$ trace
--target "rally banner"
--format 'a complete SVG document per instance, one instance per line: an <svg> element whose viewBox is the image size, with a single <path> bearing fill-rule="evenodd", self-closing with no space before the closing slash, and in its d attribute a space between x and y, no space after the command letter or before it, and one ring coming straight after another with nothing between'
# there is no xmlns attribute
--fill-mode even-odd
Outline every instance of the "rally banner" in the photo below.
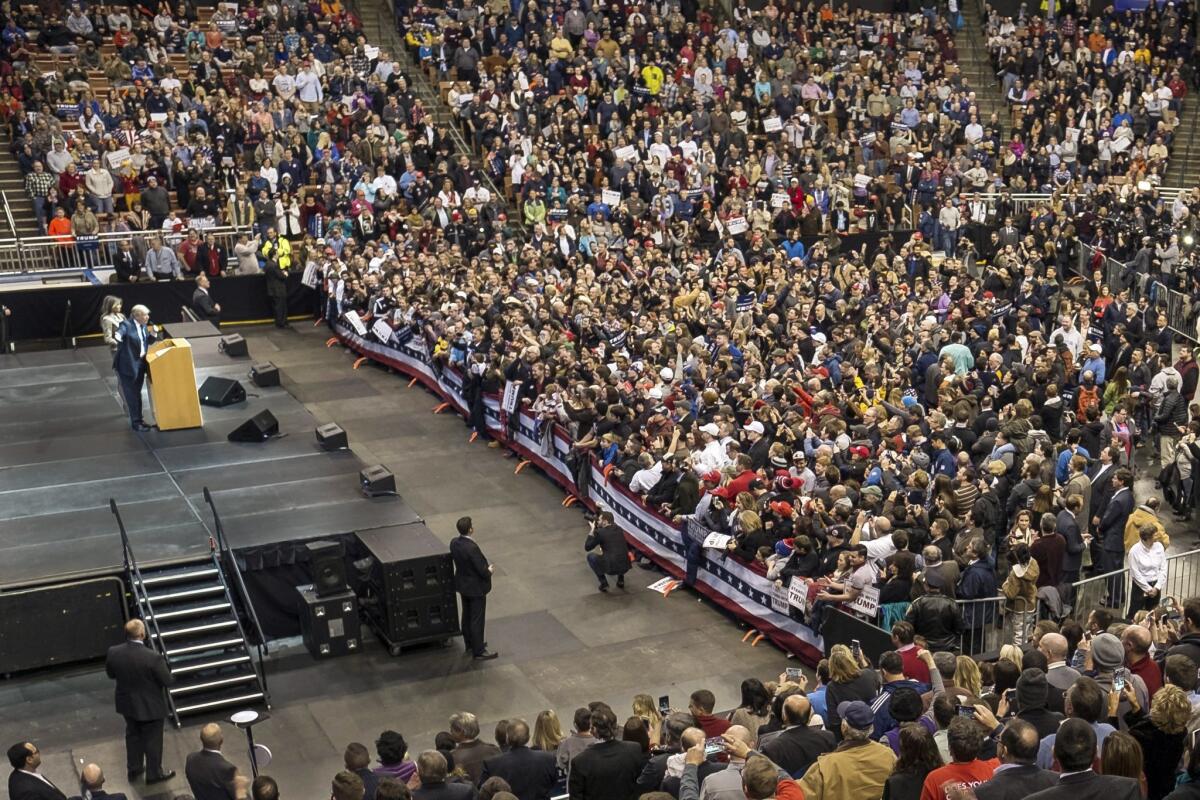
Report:
<svg viewBox="0 0 1200 800"><path fill-rule="evenodd" d="M572 442L558 426L547 427L525 410L504 422L500 395L484 398L486 432L532 464L590 508L608 510L631 544L675 579L685 579L690 556L697 575L691 587L813 667L824 656L821 638L789 613L796 605L795 595L777 587L767 577L726 552L700 547L689 548L684 536L697 537L701 544L711 533L691 520L688 532L642 502L641 498L605 475L602 466L593 458L589 470L583 470L586 486L576 485L577 475L568 462ZM415 378L465 417L471 412L463 394L463 374L454 367L441 368L431 362L424 342L419 336L383 343L367 338L339 320L332 326L339 341L359 354Z"/></svg>

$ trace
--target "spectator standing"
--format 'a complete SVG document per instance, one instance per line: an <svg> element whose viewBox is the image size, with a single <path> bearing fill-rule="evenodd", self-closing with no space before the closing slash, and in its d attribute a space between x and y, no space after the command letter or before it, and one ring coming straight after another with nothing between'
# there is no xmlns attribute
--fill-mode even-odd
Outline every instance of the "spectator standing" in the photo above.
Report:
<svg viewBox="0 0 1200 800"><path fill-rule="evenodd" d="M1058 784L1028 796L1032 800L1140 800L1141 792L1137 781L1130 778L1099 774L1092 769L1097 750L1097 736L1091 725L1081 719L1067 719L1058 730L1053 740L1053 757L1062 766Z"/></svg>
<svg viewBox="0 0 1200 800"><path fill-rule="evenodd" d="M479 784L484 761L500 754L500 750L496 745L479 740L480 728L476 716L469 712L457 712L450 717L450 734L457 741L453 754L455 764L464 770L473 784Z"/></svg>
<svg viewBox="0 0 1200 800"><path fill-rule="evenodd" d="M922 725L908 725L901 728L899 734L899 754L891 774L886 781L882 796L883 800L919 800L925 779L933 771L943 766L944 763L932 734Z"/></svg>
<svg viewBox="0 0 1200 800"><path fill-rule="evenodd" d="M235 780L237 773L237 767L225 758L221 750L223 743L223 732L217 723L209 723L202 727L200 734L202 749L188 755L185 765L185 775L195 800L235 800L237 794Z"/></svg>
<svg viewBox="0 0 1200 800"><path fill-rule="evenodd" d="M523 719L509 720L507 731L508 750L485 761L480 777L480 783L493 776L501 777L509 783L512 792L520 800L548 800L551 791L558 779L555 753L534 750L529 747L530 735L529 726Z"/></svg>
<svg viewBox="0 0 1200 800"><path fill-rule="evenodd" d="M975 787L976 800L1023 800L1028 795L1058 784L1059 777L1057 773L1041 769L1035 764L1040 738L1038 732L1032 724L1020 719L1015 719L1006 724L997 743L997 755L1000 763L995 769L991 778Z"/></svg>
<svg viewBox="0 0 1200 800"><path fill-rule="evenodd" d="M488 650L485 635L486 595L491 591L494 566L490 564L475 541L471 517L461 517L456 524L458 534L451 543L450 550L455 566L455 583L462 602L462 628L465 646L476 660L490 660L499 656L496 652Z"/></svg>
<svg viewBox="0 0 1200 800"><path fill-rule="evenodd" d="M1168 563L1164 545L1155 539L1157 530L1154 524L1148 523L1142 526L1139 532L1139 540L1129 550L1126 559L1131 581L1129 605L1127 613L1127 618L1132 618L1136 611L1153 609L1159 604L1167 579Z"/></svg>
<svg viewBox="0 0 1200 800"><path fill-rule="evenodd" d="M875 717L868 703L857 700L848 700L841 703L836 709L836 716L839 721L841 742L833 751L819 756L800 781L805 800L841 800L845 798L864 798L880 796L896 762L896 757L890 747L871 740Z"/></svg>
<svg viewBox="0 0 1200 800"><path fill-rule="evenodd" d="M948 726L948 740L952 762L929 773L922 786L921 800L947 800L946 784L962 783L972 787L991 779L995 770L999 765L998 759L981 760L979 756L982 748L984 737L979 725L971 718L956 716Z"/></svg>
<svg viewBox="0 0 1200 800"><path fill-rule="evenodd" d="M786 698L783 707L783 718L786 728L762 747L762 753L792 777L802 777L821 754L832 751L837 744L832 732L809 726L812 708L807 697L797 694Z"/></svg>
<svg viewBox="0 0 1200 800"><path fill-rule="evenodd" d="M638 777L644 762L640 746L635 743L617 740L617 719L611 708L600 703L591 712L591 729L598 742L580 753L572 760L568 785L569 800L635 800Z"/></svg>
<svg viewBox="0 0 1200 800"><path fill-rule="evenodd" d="M842 728L838 710L844 702L856 700L869 703L877 696L880 689L880 679L878 673L866 666L865 659L860 653L857 661L849 647L843 644L836 644L831 649L829 657L830 673L830 681L826 690L826 706L828 710L825 720L825 725L836 737Z"/></svg>

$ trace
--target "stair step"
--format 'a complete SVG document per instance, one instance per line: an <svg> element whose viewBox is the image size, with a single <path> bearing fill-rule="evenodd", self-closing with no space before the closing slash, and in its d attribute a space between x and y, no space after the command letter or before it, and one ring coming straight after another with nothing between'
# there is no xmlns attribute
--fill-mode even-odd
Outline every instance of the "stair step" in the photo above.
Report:
<svg viewBox="0 0 1200 800"><path fill-rule="evenodd" d="M217 569L208 559L198 565L194 563L186 566L155 572L151 574L143 573L143 586L156 586L173 583L198 580L202 578L216 578L219 574Z"/></svg>
<svg viewBox="0 0 1200 800"><path fill-rule="evenodd" d="M237 623L235 619L225 619L197 624L190 624L176 628L159 629L163 640L220 631L237 630ZM159 634L151 634L157 637Z"/></svg>
<svg viewBox="0 0 1200 800"><path fill-rule="evenodd" d="M173 665L169 668L173 675L185 674L210 669L217 669L238 664L251 662L249 654L242 654L221 658L203 659L177 666Z"/></svg>
<svg viewBox="0 0 1200 800"><path fill-rule="evenodd" d="M190 714L233 705L241 705L254 703L265 699L261 690L232 696L219 697L201 702L193 702L183 706L177 706L175 712L179 715Z"/></svg>
<svg viewBox="0 0 1200 800"><path fill-rule="evenodd" d="M244 644L241 638L235 637L218 637L214 639L176 647L168 646L166 653L168 659L183 657L240 646Z"/></svg>
<svg viewBox="0 0 1200 800"><path fill-rule="evenodd" d="M172 697L200 692L204 692L236 686L251 682L257 681L257 672L251 671L226 677L207 679L195 684L179 686L173 686L168 689Z"/></svg>
<svg viewBox="0 0 1200 800"><path fill-rule="evenodd" d="M147 620L157 620L161 623L165 621L185 619L200 616L212 616L224 611L228 611L232 608L229 602L223 600L218 602L203 603L176 608L165 611L160 611L147 615Z"/></svg>
<svg viewBox="0 0 1200 800"><path fill-rule="evenodd" d="M223 585L219 583L214 584L182 589L154 594L148 596L149 601L153 604L191 599L216 595L223 595L225 590Z"/></svg>

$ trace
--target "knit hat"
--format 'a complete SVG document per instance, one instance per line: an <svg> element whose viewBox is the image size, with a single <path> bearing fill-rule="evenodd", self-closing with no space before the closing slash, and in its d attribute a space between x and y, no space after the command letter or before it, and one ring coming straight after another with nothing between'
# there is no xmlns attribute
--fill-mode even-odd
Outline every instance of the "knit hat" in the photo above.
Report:
<svg viewBox="0 0 1200 800"><path fill-rule="evenodd" d="M1048 685L1046 675L1040 668L1029 668L1022 671L1016 684L1016 699L1018 710L1036 709L1045 707L1048 696Z"/></svg>
<svg viewBox="0 0 1200 800"><path fill-rule="evenodd" d="M1102 633L1092 640L1091 648L1093 663L1098 671L1110 671L1122 665L1125 657L1123 646L1117 637L1108 633Z"/></svg>

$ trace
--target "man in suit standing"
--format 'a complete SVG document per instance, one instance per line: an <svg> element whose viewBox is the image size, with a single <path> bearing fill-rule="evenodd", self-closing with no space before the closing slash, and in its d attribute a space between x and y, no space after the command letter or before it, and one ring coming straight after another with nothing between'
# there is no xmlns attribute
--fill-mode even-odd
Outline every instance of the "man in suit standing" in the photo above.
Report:
<svg viewBox="0 0 1200 800"><path fill-rule="evenodd" d="M977 800L1022 800L1028 795L1056 785L1059 774L1036 767L1036 758L1040 740L1034 725L1022 719L1013 719L1003 729L997 747L997 755L1001 763L994 772L992 779L975 787Z"/></svg>
<svg viewBox="0 0 1200 800"><path fill-rule="evenodd" d="M1101 574L1122 569L1125 554L1124 535L1126 524L1135 506L1132 490L1133 478L1129 468L1119 468L1113 475L1112 483L1114 490L1099 522L1097 534L1100 541L1104 560L1100 569ZM1108 600L1107 606L1120 608L1123 603L1124 582L1121 575L1109 579Z"/></svg>
<svg viewBox="0 0 1200 800"><path fill-rule="evenodd" d="M634 800L637 796L637 782L643 763L641 748L637 743L621 741L615 713L609 706L600 704L591 713L591 729L598 742L577 755L572 762L568 784L569 800Z"/></svg>
<svg viewBox="0 0 1200 800"><path fill-rule="evenodd" d="M558 778L555 753L531 750L528 746L530 735L529 726L523 719L509 720L507 732L508 751L486 760L479 780L480 785L490 777L500 777L508 782L514 795L520 800L548 800Z"/></svg>
<svg viewBox="0 0 1200 800"><path fill-rule="evenodd" d="M85 765L81 773L81 787L83 800L126 800L126 795L122 793L107 793L103 788L105 777L99 765L92 763Z"/></svg>
<svg viewBox="0 0 1200 800"><path fill-rule="evenodd" d="M47 778L38 771L42 762L39 749L33 744L28 742L13 744L8 750L8 758L13 769L8 781L8 791L10 800L66 800L65 794Z"/></svg>
<svg viewBox="0 0 1200 800"><path fill-rule="evenodd" d="M1139 800L1141 794L1138 781L1131 778L1098 774L1091 768L1097 752L1096 735L1091 725L1081 719L1071 718L1066 720L1056 733L1053 749L1054 756L1062 767L1057 784L1027 796L1028 800L1122 800Z"/></svg>
<svg viewBox="0 0 1200 800"><path fill-rule="evenodd" d="M174 681L165 659L147 644L145 624L140 620L134 619L125 624L126 642L109 648L106 661L106 673L116 681L115 710L125 718L128 778L132 781L145 771L147 784L170 780L176 773L162 769L163 735L164 718L169 714L164 690Z"/></svg>
<svg viewBox="0 0 1200 800"><path fill-rule="evenodd" d="M486 596L491 590L491 578L494 568L488 561L473 538L473 525L470 517L464 517L457 520L456 527L459 535L450 543L450 550L455 567L455 584L462 601L461 624L465 645L476 660L489 660L497 657L498 653L489 651L484 637L486 604Z"/></svg>
<svg viewBox="0 0 1200 800"><path fill-rule="evenodd" d="M238 769L222 755L221 749L223 742L223 733L218 723L209 723L202 727L200 735L202 750L188 754L185 766L185 774L195 800L234 800L236 794L235 779Z"/></svg>
<svg viewBox="0 0 1200 800"><path fill-rule="evenodd" d="M599 591L607 592L609 588L607 574L617 575L617 587L623 589L625 574L630 570L629 548L623 532L615 525L612 513L603 510L590 525L589 533L584 546L586 551L592 551L599 546L601 553L588 552L586 559L588 564L599 580Z"/></svg>
<svg viewBox="0 0 1200 800"><path fill-rule="evenodd" d="M210 321L219 326L220 322L221 306L213 300L209 292L210 286L210 281L207 274L203 272L196 277L196 284L191 303L192 310L202 319Z"/></svg>
<svg viewBox="0 0 1200 800"><path fill-rule="evenodd" d="M149 347L157 340L156 326L149 325L150 311L145 305L135 305L131 311L131 316L119 325L114 337L118 344L113 361L113 368L117 376L119 388L130 416L131 426L135 431L147 431L151 429L142 418L142 403L141 394L145 379L147 366L145 358Z"/></svg>
<svg viewBox="0 0 1200 800"><path fill-rule="evenodd" d="M371 758L366 746L358 742L351 742L344 752L344 761L345 769L357 775L362 779L364 787L364 800L374 800L380 779L370 768Z"/></svg>

